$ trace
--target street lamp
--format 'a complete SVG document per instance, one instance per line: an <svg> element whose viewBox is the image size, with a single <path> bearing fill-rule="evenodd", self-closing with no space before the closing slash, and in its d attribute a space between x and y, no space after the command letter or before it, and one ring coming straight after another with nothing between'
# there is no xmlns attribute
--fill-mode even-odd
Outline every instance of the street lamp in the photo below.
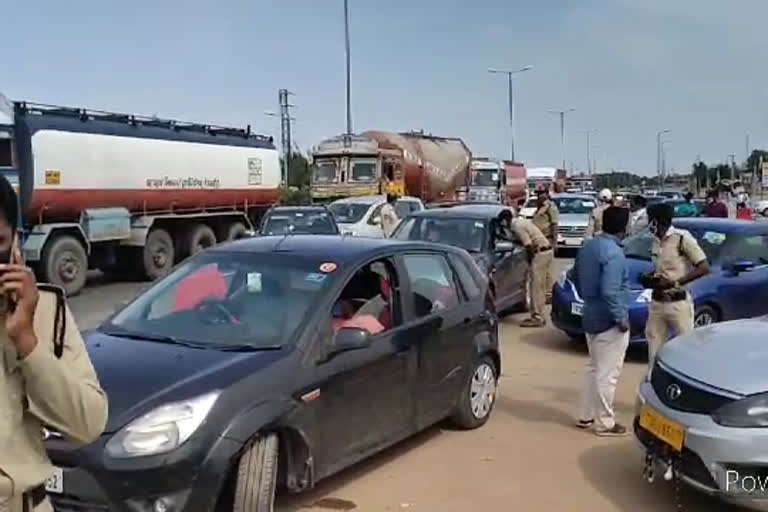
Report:
<svg viewBox="0 0 768 512"><path fill-rule="evenodd" d="M659 185L663 190L662 162L662 154L661 141L662 135L666 134L671 132L671 129L666 129L657 132L657 174L659 178Z"/></svg>
<svg viewBox="0 0 768 512"><path fill-rule="evenodd" d="M500 74L507 75L508 81L509 121L510 119L511 137L511 145L510 149L511 159L514 163L516 161L515 148L515 110L513 88L513 75L531 70L534 67L531 65L527 65L522 68L515 70L500 70L493 68L489 68L487 72L494 74Z"/></svg>
<svg viewBox="0 0 768 512"><path fill-rule="evenodd" d="M581 132L586 134L587 144L587 163L588 175L591 176L593 170L591 153L592 149L591 140L591 135L599 131L596 129L592 129Z"/></svg>
<svg viewBox="0 0 768 512"><path fill-rule="evenodd" d="M566 110L559 110L551 109L547 112L554 114L558 114L560 118L560 124L561 146L562 165L562 169L565 170L566 168L566 160L565 137L565 115L572 112L576 110L575 108L571 108Z"/></svg>

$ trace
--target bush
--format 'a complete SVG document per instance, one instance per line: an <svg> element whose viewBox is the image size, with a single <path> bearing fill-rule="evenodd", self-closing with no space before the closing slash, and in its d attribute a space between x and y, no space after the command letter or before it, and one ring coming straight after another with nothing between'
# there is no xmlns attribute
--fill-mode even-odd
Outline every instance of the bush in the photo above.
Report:
<svg viewBox="0 0 768 512"><path fill-rule="evenodd" d="M281 205L290 206L294 206L307 205L311 204L311 194L309 188L287 187L283 187L281 190L281 196L280 201Z"/></svg>

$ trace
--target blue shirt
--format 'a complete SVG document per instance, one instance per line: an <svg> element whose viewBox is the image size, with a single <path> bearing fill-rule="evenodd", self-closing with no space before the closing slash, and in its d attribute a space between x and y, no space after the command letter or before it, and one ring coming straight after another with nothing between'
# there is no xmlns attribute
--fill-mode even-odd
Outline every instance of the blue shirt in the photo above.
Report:
<svg viewBox="0 0 768 512"><path fill-rule="evenodd" d="M586 333L597 334L608 330L628 319L627 305L628 277L624 252L617 237L604 233L587 242L577 255L572 279L578 293L584 302L582 324Z"/></svg>

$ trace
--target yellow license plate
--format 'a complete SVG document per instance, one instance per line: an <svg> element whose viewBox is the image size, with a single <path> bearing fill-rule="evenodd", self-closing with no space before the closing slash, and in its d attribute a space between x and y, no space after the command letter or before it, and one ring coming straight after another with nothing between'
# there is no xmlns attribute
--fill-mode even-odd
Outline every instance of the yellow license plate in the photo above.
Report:
<svg viewBox="0 0 768 512"><path fill-rule="evenodd" d="M639 422L640 426L651 433L657 438L672 447L675 451L680 452L684 444L685 430L682 426L664 417L646 405L641 406Z"/></svg>

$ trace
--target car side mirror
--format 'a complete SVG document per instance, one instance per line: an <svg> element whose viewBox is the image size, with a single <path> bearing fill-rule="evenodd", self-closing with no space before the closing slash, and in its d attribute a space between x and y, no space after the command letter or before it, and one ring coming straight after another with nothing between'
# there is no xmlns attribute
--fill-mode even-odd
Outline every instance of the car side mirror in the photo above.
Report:
<svg viewBox="0 0 768 512"><path fill-rule="evenodd" d="M752 269L756 266L755 262L747 260L741 260L724 265L724 269L730 272L735 275L748 271Z"/></svg>
<svg viewBox="0 0 768 512"><path fill-rule="evenodd" d="M344 327L339 330L334 337L334 341L328 353L329 359L339 353L367 348L371 345L371 335L367 330L354 327Z"/></svg>
<svg viewBox="0 0 768 512"><path fill-rule="evenodd" d="M495 245L495 249L494 249L496 253L503 253L514 252L515 248L515 243L508 241L498 241Z"/></svg>

